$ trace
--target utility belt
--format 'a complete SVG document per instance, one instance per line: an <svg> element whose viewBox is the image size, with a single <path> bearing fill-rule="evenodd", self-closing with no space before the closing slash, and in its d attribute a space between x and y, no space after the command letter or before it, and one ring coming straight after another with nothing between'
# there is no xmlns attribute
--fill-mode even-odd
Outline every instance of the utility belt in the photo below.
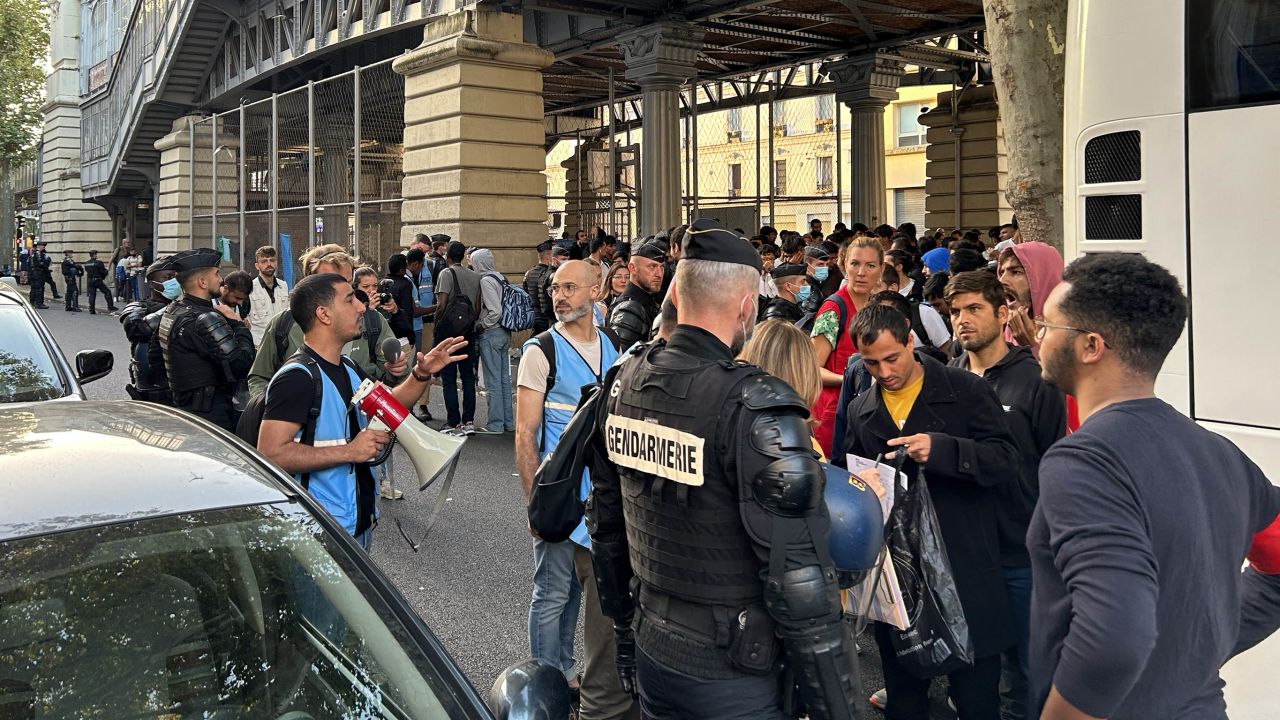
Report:
<svg viewBox="0 0 1280 720"><path fill-rule="evenodd" d="M207 413L211 412L220 399L226 400L225 387L212 385L183 391L173 391L174 405L191 412L202 413Z"/></svg>
<svg viewBox="0 0 1280 720"><path fill-rule="evenodd" d="M779 648L775 622L762 605L752 604L736 608L725 605L710 605L692 602L675 597L641 584L638 595L643 620L669 632L721 650L730 665L743 672L754 674L765 674L773 672Z"/></svg>
<svg viewBox="0 0 1280 720"><path fill-rule="evenodd" d="M143 401L166 405L173 405L170 391L166 388L139 388L132 384L126 384L125 388L131 399L139 401Z"/></svg>

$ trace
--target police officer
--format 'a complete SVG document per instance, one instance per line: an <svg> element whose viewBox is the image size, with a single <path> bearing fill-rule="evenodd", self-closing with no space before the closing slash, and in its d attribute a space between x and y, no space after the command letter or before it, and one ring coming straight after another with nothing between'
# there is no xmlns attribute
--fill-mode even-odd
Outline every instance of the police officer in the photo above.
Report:
<svg viewBox="0 0 1280 720"><path fill-rule="evenodd" d="M761 320L780 319L790 323L796 323L806 314L802 306L807 302L812 290L806 278L807 266L800 264L782 264L774 267L770 274L774 281L778 295L771 299L762 316Z"/></svg>
<svg viewBox="0 0 1280 720"><path fill-rule="evenodd" d="M825 474L812 448L807 403L784 382L735 359L752 331L762 261L747 241L704 220L689 228L671 294L680 322L669 339L636 348L609 383L602 430L595 438L617 474L596 475L587 514L602 611L615 622L618 669L625 688L638 692L645 717L752 718L782 720L784 696L778 679L784 659L809 718L857 718L862 701L854 641L842 619L836 572L828 546L829 518L823 501Z"/></svg>
<svg viewBox="0 0 1280 720"><path fill-rule="evenodd" d="M148 298L130 302L121 310L120 321L131 346L130 376L132 382L124 387L132 399L149 401L168 405L172 403L158 332L164 309L181 295L180 286L170 265L171 257L165 256L155 261L148 269L146 277L150 291Z"/></svg>
<svg viewBox="0 0 1280 720"><path fill-rule="evenodd" d="M661 289L667 251L666 242L649 238L634 250L628 266L631 276L628 286L611 306L604 322L621 340L621 347L626 348L639 341L646 341L651 337L654 320L659 316L662 300Z"/></svg>
<svg viewBox="0 0 1280 720"><path fill-rule="evenodd" d="M52 290L57 288L53 288L50 274L51 270L52 260L45 251L46 244L43 240L35 243L35 250L31 255L29 263L30 270L29 275L30 289L29 296L31 304L38 309L49 309L45 302L45 284L49 283Z"/></svg>
<svg viewBox="0 0 1280 720"><path fill-rule="evenodd" d="M101 292L107 303L109 312L115 312L116 309L112 295L105 283L108 271L104 263L97 258L98 250L89 250L89 260L83 266L87 279L87 291L90 313L96 315L96 293Z"/></svg>
<svg viewBox="0 0 1280 720"><path fill-rule="evenodd" d="M75 260L73 250L64 250L64 258L60 265L65 284L65 311L72 312L81 312L79 305L79 276L83 275L84 271Z"/></svg>
<svg viewBox="0 0 1280 720"><path fill-rule="evenodd" d="M232 406L232 397L236 383L246 377L254 358L252 333L233 307L212 304L212 300L221 297L220 252L209 247L178 252L172 257L170 268L176 272L184 297L165 309L159 325L160 346L175 406L204 418L230 431L235 432L237 418Z"/></svg>

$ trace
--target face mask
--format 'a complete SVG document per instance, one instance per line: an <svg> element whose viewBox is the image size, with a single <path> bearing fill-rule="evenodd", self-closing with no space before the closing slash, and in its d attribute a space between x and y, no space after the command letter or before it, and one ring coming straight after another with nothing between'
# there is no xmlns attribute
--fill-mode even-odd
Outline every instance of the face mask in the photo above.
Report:
<svg viewBox="0 0 1280 720"><path fill-rule="evenodd" d="M740 333L736 336L730 349L732 354L736 357L741 353L744 348L746 343L750 341L754 331L754 319L758 313L758 309L755 301L750 301L751 311L744 320L740 322ZM743 302L750 302L745 297Z"/></svg>
<svg viewBox="0 0 1280 720"><path fill-rule="evenodd" d="M181 287L179 281L175 278L170 278L162 283L162 295L170 300L175 300L181 295Z"/></svg>
<svg viewBox="0 0 1280 720"><path fill-rule="evenodd" d="M813 275L814 279L820 282L824 281L828 278L829 270L827 267L819 267L814 270Z"/></svg>
<svg viewBox="0 0 1280 720"><path fill-rule="evenodd" d="M810 298L812 290L813 289L807 284L800 287L795 293L796 299L798 303L804 303Z"/></svg>

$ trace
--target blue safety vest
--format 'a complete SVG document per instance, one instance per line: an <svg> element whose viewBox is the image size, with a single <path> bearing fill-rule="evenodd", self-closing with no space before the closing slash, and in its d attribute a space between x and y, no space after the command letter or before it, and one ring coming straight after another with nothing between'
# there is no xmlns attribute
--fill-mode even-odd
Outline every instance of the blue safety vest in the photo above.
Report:
<svg viewBox="0 0 1280 720"><path fill-rule="evenodd" d="M600 375L596 375L596 369L589 366L574 346L553 327L550 332L555 344L556 366L550 369L555 379L553 386L545 396L543 417L537 437L543 439L543 459L554 450L566 426L576 410L583 386L599 382L604 371L613 365L620 354L604 332L596 328L601 355ZM591 542L583 519L569 538L577 544L589 549ZM581 487L581 498L585 501L590 492L591 486L588 472L584 471ZM538 346L537 340L532 338L524 344L524 351L528 351L531 346Z"/></svg>
<svg viewBox="0 0 1280 720"><path fill-rule="evenodd" d="M357 522L357 477L355 464L342 464L310 472L307 491L349 534L354 534ZM324 372L317 367L322 383L322 395L320 413L316 420L313 447L330 447L348 444L349 440L348 408L335 385ZM289 362L282 366L267 389L268 399L276 378L290 371L301 371L310 374L309 368L301 363ZM360 385L361 379L349 365L344 357L343 367L347 373L353 389ZM363 430L368 422L361 412L356 412L358 426ZM301 441L301 428L295 437L295 441ZM295 481L302 482L301 474L295 474Z"/></svg>
<svg viewBox="0 0 1280 720"><path fill-rule="evenodd" d="M431 272L424 267L417 279L417 284L415 289L417 308L428 308L434 306L434 297L433 282ZM413 327L416 333L423 329L425 316L415 315L413 319Z"/></svg>

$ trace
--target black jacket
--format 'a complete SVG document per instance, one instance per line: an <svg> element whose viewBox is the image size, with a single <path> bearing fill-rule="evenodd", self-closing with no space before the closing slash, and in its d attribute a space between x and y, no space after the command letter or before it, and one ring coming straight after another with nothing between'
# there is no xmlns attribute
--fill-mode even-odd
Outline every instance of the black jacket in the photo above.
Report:
<svg viewBox="0 0 1280 720"><path fill-rule="evenodd" d="M794 324L804 317L804 310L797 304L780 296L770 299L762 315L762 320L779 319Z"/></svg>
<svg viewBox="0 0 1280 720"><path fill-rule="evenodd" d="M1000 534L1002 564L1007 567L1030 567L1030 560L1026 544L1027 531L1039 494L1038 468L1041 458L1051 445L1066 435L1065 395L1041 379L1041 367L1028 348L1010 345L1010 352L999 362L985 371L982 377L990 383L1005 411L1005 418L1013 435L1021 460L1020 482L1001 485L993 490L998 495L997 516ZM953 367L969 370L969 358L967 353L949 363Z"/></svg>
<svg viewBox="0 0 1280 720"><path fill-rule="evenodd" d="M899 436L928 432L932 442L930 456L923 468L978 659L999 653L1016 641L1002 572L994 487L1017 481L1020 471L1018 453L999 401L989 384L967 371L947 367L919 353L915 356L924 368L924 385L901 431L896 428L878 391L862 392L848 407L849 427L841 457L849 452L869 459L892 450L886 441ZM909 459L903 469L908 478L916 477L918 465Z"/></svg>
<svg viewBox="0 0 1280 720"><path fill-rule="evenodd" d="M654 293L650 293L634 283L629 284L609 308L604 324L621 339L621 347L628 348L636 342L649 340L652 336L653 321L659 316L661 308L661 295Z"/></svg>

